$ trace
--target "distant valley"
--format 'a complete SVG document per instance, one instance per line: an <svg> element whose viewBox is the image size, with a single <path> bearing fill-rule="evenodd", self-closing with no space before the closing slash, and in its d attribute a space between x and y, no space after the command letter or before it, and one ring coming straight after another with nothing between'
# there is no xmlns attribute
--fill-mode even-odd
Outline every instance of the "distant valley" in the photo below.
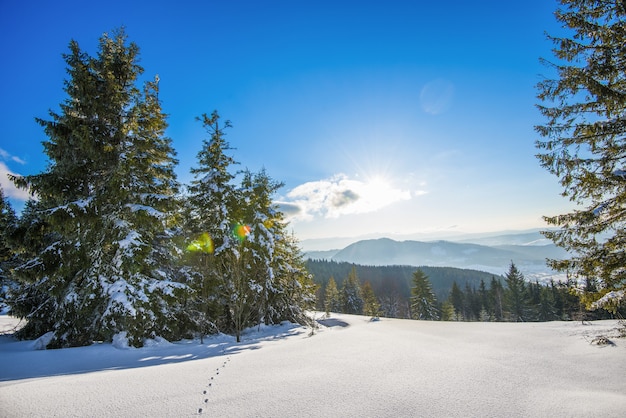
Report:
<svg viewBox="0 0 626 418"><path fill-rule="evenodd" d="M455 242L446 240L426 241L416 241L412 240L398 241L388 238L368 239L355 242L341 249L322 251L307 251L304 256L309 259L328 260L374 266L399 265L418 266L451 267L477 270L502 275L507 271L512 261L529 280L547 281L551 278L562 278L546 266L546 258L562 259L568 256L567 252L544 238L538 231L466 238Z"/></svg>

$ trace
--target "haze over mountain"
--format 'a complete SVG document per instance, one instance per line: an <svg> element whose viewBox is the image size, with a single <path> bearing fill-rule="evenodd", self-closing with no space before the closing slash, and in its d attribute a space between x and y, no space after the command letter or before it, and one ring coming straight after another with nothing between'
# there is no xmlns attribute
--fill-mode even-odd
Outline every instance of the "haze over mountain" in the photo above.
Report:
<svg viewBox="0 0 626 418"><path fill-rule="evenodd" d="M307 258L341 261L364 265L401 265L451 267L480 270L496 274L504 274L513 261L528 279L548 280L561 277L547 267L546 258L560 259L567 257L567 252L546 240L538 231L523 231L525 232L468 237L459 237L458 241L446 240L422 241L409 240L399 241L388 238L369 239L357 241L337 250L311 251L305 253Z"/></svg>

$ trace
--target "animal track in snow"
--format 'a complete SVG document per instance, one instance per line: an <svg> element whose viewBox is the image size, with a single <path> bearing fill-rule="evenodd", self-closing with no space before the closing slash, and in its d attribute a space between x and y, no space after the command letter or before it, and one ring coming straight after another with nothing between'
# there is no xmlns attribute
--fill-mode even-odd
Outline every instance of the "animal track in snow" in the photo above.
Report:
<svg viewBox="0 0 626 418"><path fill-rule="evenodd" d="M220 375L220 370L225 368L230 360L230 356L227 356L225 360L220 367L216 368L213 375L209 377L208 381L205 387L202 391L203 399L202 404L206 406L209 404L209 399L210 389L214 387L213 384L215 381L216 376ZM198 407L197 414L201 415L205 411L204 407Z"/></svg>

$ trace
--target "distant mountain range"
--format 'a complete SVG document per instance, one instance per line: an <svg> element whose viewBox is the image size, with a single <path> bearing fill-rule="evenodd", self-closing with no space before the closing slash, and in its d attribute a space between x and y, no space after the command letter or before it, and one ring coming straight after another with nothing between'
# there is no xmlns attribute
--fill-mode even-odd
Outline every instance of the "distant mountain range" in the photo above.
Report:
<svg viewBox="0 0 626 418"><path fill-rule="evenodd" d="M512 261L528 279L546 280L552 277L561 278L548 268L545 261L548 258L560 259L568 257L567 252L546 240L540 233L535 231L522 233L469 238L459 243L445 240L429 241L398 241L387 238L361 240L351 244L342 249L325 251L310 251L305 253L305 258L327 260L375 266L394 265L452 267L478 270L503 275Z"/></svg>

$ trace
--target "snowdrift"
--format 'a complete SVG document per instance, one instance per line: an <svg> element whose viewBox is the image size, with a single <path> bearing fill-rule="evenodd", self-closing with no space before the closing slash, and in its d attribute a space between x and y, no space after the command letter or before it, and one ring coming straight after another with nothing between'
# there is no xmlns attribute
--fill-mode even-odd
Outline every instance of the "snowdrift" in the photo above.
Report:
<svg viewBox="0 0 626 418"><path fill-rule="evenodd" d="M522 416L587 416L622 417L626 408L626 341L616 336L617 321L600 321L585 325L577 322L523 323L468 323L415 321L383 318L373 322L360 316L334 314L321 322L320 328L312 337L309 329L291 324L248 330L238 345L231 336L221 335L206 339L202 345L197 341L170 342L157 340L140 349L116 348L109 344L59 350L35 350L33 341L17 342L7 335L0 339L0 416L13 417L33 416L120 417L153 416L305 417ZM599 336L606 336L611 343L598 346Z"/></svg>

